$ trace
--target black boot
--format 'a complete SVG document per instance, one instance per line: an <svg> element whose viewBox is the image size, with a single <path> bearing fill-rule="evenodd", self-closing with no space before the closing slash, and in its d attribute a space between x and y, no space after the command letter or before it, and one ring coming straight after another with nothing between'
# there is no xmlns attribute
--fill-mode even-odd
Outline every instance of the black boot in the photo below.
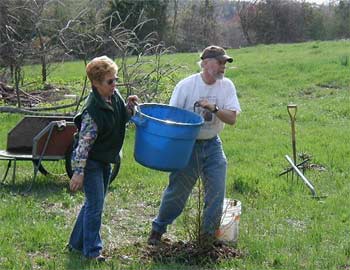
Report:
<svg viewBox="0 0 350 270"><path fill-rule="evenodd" d="M162 233L152 230L148 239L147 242L150 245L159 245L161 242Z"/></svg>

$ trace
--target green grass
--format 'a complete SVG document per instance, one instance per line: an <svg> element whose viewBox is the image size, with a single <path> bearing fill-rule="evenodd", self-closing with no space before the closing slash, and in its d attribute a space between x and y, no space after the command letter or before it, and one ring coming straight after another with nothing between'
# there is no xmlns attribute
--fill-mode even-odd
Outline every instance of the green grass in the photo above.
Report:
<svg viewBox="0 0 350 270"><path fill-rule="evenodd" d="M350 41L314 42L285 45L264 45L228 51L235 61L227 70L227 76L233 80L238 91L242 110L235 127L227 126L221 135L228 160L227 196L242 201L242 210L238 248L244 253L243 257L208 266L207 269L348 269L350 264L350 202L348 198L350 171L350 68L344 61L350 54ZM19 162L16 184L0 186L0 269L196 269L187 265L163 265L142 258L152 218L156 215L162 191L167 183L167 174L144 168L133 160L134 129L130 127L127 132L120 175L113 184L107 199L102 232L106 251L111 258L109 264L97 266L82 260L79 255L67 253L64 249L78 211L83 201L83 194L72 195L67 191L68 179L64 176L40 177L33 187L33 191L25 196L19 195L30 182L33 167L27 162ZM305 175L314 183L317 194L328 196L320 200L312 199L309 190L297 178L277 177L288 165L284 155L292 156L290 128L290 122L286 106L292 103L298 104L296 127L297 151L312 155L312 163L325 167L326 171L308 170ZM57 84L81 84L84 70L82 62L70 62L51 73L50 82ZM198 70L198 53L192 54L177 54L165 56L163 61L186 66L173 76L177 81ZM0 144L3 150L6 145L6 134L22 116L1 114ZM186 230L181 218L169 230L169 237L174 240L185 240ZM63 162L47 163L49 169L58 173L64 173ZM36 77L35 73L27 72L28 79ZM1 162L0 172L4 172L6 163ZM30 71L35 72L36 66Z"/></svg>

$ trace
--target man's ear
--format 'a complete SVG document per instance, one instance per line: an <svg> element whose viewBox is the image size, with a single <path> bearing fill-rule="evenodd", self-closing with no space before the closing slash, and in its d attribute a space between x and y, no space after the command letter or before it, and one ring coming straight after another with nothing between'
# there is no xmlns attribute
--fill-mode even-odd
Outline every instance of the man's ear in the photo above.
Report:
<svg viewBox="0 0 350 270"><path fill-rule="evenodd" d="M204 59L203 61L202 59L202 67L205 67L208 63L208 59Z"/></svg>

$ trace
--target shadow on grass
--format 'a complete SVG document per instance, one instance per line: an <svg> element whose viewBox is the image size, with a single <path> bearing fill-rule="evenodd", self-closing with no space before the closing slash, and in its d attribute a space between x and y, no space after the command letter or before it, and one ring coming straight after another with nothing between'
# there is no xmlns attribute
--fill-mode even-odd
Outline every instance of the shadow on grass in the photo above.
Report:
<svg viewBox="0 0 350 270"><path fill-rule="evenodd" d="M113 270L122 269L126 269L125 266L120 265L119 263L112 260L111 258L107 259L107 261L103 262L98 262L98 261L85 258L80 252L76 251L70 251L72 252L67 251L67 253L65 257L64 269L75 270L87 269L96 270L109 269ZM131 267L127 267L128 269L132 269L132 265ZM138 267L134 269L141 269Z"/></svg>
<svg viewBox="0 0 350 270"><path fill-rule="evenodd" d="M44 198L49 197L53 194L61 193L63 189L69 189L69 180L67 176L46 175L48 176L38 176L34 182L32 181L32 177L26 177L20 180L16 179L15 183L9 182L5 182L1 183L0 188L3 192L7 192L14 195L31 196L38 198Z"/></svg>
<svg viewBox="0 0 350 270"><path fill-rule="evenodd" d="M75 251L71 252L66 251L68 252L67 253L65 257L65 269L97 269L92 266L97 266L97 263L95 262L87 261L89 260L85 259L81 253Z"/></svg>
<svg viewBox="0 0 350 270"><path fill-rule="evenodd" d="M227 190L232 194L238 192L244 195L251 195L255 196L259 195L258 182L258 181L253 182L255 183L248 182L242 179L239 178L238 177L232 185L227 185Z"/></svg>

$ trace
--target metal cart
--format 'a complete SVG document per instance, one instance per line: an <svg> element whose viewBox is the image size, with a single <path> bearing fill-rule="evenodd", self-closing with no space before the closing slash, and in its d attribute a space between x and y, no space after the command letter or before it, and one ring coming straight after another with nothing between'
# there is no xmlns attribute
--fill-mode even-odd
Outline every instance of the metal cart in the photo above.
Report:
<svg viewBox="0 0 350 270"><path fill-rule="evenodd" d="M43 166L42 161L55 161L68 158L67 156L71 150L73 141L73 134L77 131L72 117L42 116L26 116L21 120L20 120L14 128L8 133L6 150L0 150L0 160L4 160L8 161L7 167L2 182L5 181L12 163L13 163L12 183L15 183L16 173L16 161L32 161L34 166L34 175L28 190L30 189L37 176L38 171L45 175L50 174Z"/></svg>
<svg viewBox="0 0 350 270"><path fill-rule="evenodd" d="M7 167L2 181L3 183L6 179L13 162L12 184L15 182L16 174L16 161L32 161L34 168L34 174L31 182L28 188L30 190L37 177L38 171L44 175L50 174L43 166L42 161L52 161L65 160L65 170L70 179L72 175L71 157L74 139L74 134L77 130L73 121L73 117L57 116L25 116L13 129L9 131L7 139L7 146L6 150L0 150L0 160L8 161ZM115 178L119 172L120 164L120 155L111 172L111 183Z"/></svg>

